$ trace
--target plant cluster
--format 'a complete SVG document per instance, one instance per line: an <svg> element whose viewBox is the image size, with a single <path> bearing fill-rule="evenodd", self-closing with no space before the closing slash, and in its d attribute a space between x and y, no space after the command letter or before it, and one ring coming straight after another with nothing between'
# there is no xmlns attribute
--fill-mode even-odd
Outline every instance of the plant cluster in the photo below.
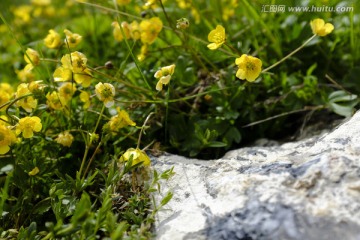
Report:
<svg viewBox="0 0 360 240"><path fill-rule="evenodd" d="M335 113L342 116L350 116L357 105L360 85L356 79L359 68L360 49L357 36L360 31L359 14L354 11L346 13L261 13L261 5L247 0L206 1L176 0L112 0L106 1L66 0L42 0L20 1L16 4L4 0L5 10L0 16L3 22L0 26L2 59L0 63L0 171L1 175L0 222L2 238L39 239L150 238L155 214L172 198L168 192L157 207L150 194L161 189L160 182L169 179L174 173L172 169L160 174L151 169L151 156L165 151L206 159L219 157L226 151L260 137L276 138L292 133L315 113L324 114ZM308 1L316 6L316 1ZM335 1L327 1L335 6Z"/></svg>

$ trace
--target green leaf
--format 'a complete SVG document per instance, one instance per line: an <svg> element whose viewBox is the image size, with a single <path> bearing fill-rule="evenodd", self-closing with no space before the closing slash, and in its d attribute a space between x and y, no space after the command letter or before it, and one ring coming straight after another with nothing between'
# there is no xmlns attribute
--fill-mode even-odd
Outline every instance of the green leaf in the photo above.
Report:
<svg viewBox="0 0 360 240"><path fill-rule="evenodd" d="M173 193L172 192L168 192L166 196L161 200L160 205L163 206L167 204L172 198L173 197Z"/></svg>
<svg viewBox="0 0 360 240"><path fill-rule="evenodd" d="M42 214L48 211L51 207L51 198L49 197L47 198L46 198L37 203L34 207L32 211L33 214Z"/></svg>
<svg viewBox="0 0 360 240"><path fill-rule="evenodd" d="M71 219L71 221L75 226L78 222L82 221L90 214L91 210L91 203L89 195L85 192L83 192L83 193L80 200L76 206L76 208L74 214Z"/></svg>
<svg viewBox="0 0 360 240"><path fill-rule="evenodd" d="M226 147L227 145L228 144L221 142L217 141L213 141L209 143L206 145L209 147L219 148L220 147Z"/></svg>
<svg viewBox="0 0 360 240"><path fill-rule="evenodd" d="M352 115L354 111L354 107L358 104L359 100L357 96L358 95L350 94L342 90L340 90L331 93L328 98L329 103L328 103L330 108L336 113L342 116L347 117L351 116Z"/></svg>

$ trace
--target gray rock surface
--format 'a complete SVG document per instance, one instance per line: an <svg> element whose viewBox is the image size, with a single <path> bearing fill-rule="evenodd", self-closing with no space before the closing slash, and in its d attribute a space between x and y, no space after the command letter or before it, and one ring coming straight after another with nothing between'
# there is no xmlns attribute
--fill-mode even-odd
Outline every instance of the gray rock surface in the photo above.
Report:
<svg viewBox="0 0 360 240"><path fill-rule="evenodd" d="M238 239L250 240L265 239L327 240L338 239L350 240L360 239L360 113L358 112L349 120L326 134L299 141L268 147L249 147L228 152L222 159L205 161L166 154L153 160L155 169L163 171L173 166L176 174L170 181L162 185L162 192L173 191L174 198L157 215L156 229L157 239L162 240L193 239L227 240ZM157 194L156 198L159 202L162 196Z"/></svg>

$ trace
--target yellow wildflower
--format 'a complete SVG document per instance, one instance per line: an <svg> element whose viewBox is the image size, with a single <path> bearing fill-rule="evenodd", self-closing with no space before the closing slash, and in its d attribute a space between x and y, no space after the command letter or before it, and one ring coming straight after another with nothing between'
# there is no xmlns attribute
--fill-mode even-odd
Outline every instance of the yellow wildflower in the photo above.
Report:
<svg viewBox="0 0 360 240"><path fill-rule="evenodd" d="M127 126L136 126L136 123L131 120L128 113L124 110L120 110L120 108L117 108L117 110L118 114L112 117L111 118L109 122L109 126L111 130L112 131L116 132L120 129Z"/></svg>
<svg viewBox="0 0 360 240"><path fill-rule="evenodd" d="M12 86L10 84L6 83L0 83L0 106L1 106L6 103L9 102L12 97L14 92ZM0 112L1 111L6 109L6 106L2 107L4 108L0 108Z"/></svg>
<svg viewBox="0 0 360 240"><path fill-rule="evenodd" d="M33 137L33 132L37 132L41 131L42 127L41 120L39 117L35 116L33 117L25 117L20 119L16 127L16 129L15 131L18 136L21 132L24 138L29 138Z"/></svg>
<svg viewBox="0 0 360 240"><path fill-rule="evenodd" d="M39 80L37 81L30 82L28 85L28 88L32 93L37 94L42 94L43 90L46 86L45 84L40 84L44 81L41 80Z"/></svg>
<svg viewBox="0 0 360 240"><path fill-rule="evenodd" d="M136 21L134 21L130 23L131 37L133 40L137 40L140 39L141 35L141 32L139 23Z"/></svg>
<svg viewBox="0 0 360 240"><path fill-rule="evenodd" d="M35 109L37 106L37 101L33 96L29 96L21 99L16 102L16 105L23 108L25 111L31 113L33 109ZM31 92L28 87L28 84L24 83L22 83L18 85L16 94L15 95L16 99L17 98L24 96L28 94L31 94Z"/></svg>
<svg viewBox="0 0 360 240"><path fill-rule="evenodd" d="M32 169L28 174L29 176L33 176L37 175L40 171L38 167L36 167Z"/></svg>
<svg viewBox="0 0 360 240"><path fill-rule="evenodd" d="M70 147L73 141L74 137L68 132L70 131L65 131L61 133L60 133L56 139L55 140L57 143L62 145L66 147Z"/></svg>
<svg viewBox="0 0 360 240"><path fill-rule="evenodd" d="M198 10L196 9L198 8L192 7L191 10L191 15L192 15L194 19L196 24L199 24L200 22L200 14Z"/></svg>
<svg viewBox="0 0 360 240"><path fill-rule="evenodd" d="M15 70L16 73L19 80L23 82L31 82L35 80L35 76L32 72L28 70L23 69L21 70Z"/></svg>
<svg viewBox="0 0 360 240"><path fill-rule="evenodd" d="M55 91L47 93L46 97L47 101L47 105L51 108L55 110L59 110L65 107L66 104L66 100L61 97L60 96L58 92Z"/></svg>
<svg viewBox="0 0 360 240"><path fill-rule="evenodd" d="M153 17L152 18L143 20L140 23L141 35L140 35L142 43L145 44L152 44L156 39L158 35L162 29L163 28L163 24L159 17Z"/></svg>
<svg viewBox="0 0 360 240"><path fill-rule="evenodd" d="M25 61L27 64L24 69L26 71L31 71L35 66L39 65L40 61L40 58L38 52L33 49L29 48L26 50L26 54L24 54L24 57Z"/></svg>
<svg viewBox="0 0 360 240"><path fill-rule="evenodd" d="M77 90L75 84L74 84L70 82L66 82L68 83L64 83L60 88L59 86L59 97L64 99L65 101L69 101L72 97L76 90Z"/></svg>
<svg viewBox="0 0 360 240"><path fill-rule="evenodd" d="M8 117L5 115L0 115L0 125L9 126L8 120L9 121Z"/></svg>
<svg viewBox="0 0 360 240"><path fill-rule="evenodd" d="M136 149L132 148L130 148L119 158L120 162L127 162L131 157L132 155L132 166L142 162L144 166L149 166L151 163L150 159L147 154L143 151L137 148Z"/></svg>
<svg viewBox="0 0 360 240"><path fill-rule="evenodd" d="M64 55L61 59L62 66L67 69L70 69L72 72L77 73L81 73L86 70L86 66L87 60L86 56L82 53L77 51L71 53L71 57L69 54Z"/></svg>
<svg viewBox="0 0 360 240"><path fill-rule="evenodd" d="M113 28L113 35L115 39L116 40L120 42L121 41L125 38L123 37L125 36L126 39L128 39L132 36L131 35L130 25L126 22L125 21L121 23L121 26L124 33L124 34L124 36L121 30L119 23L116 21L112 23Z"/></svg>
<svg viewBox="0 0 360 240"><path fill-rule="evenodd" d="M90 94L88 92L84 91L81 90L80 96L79 96L81 101L84 102L83 108L85 109L89 108L91 103L90 98Z"/></svg>
<svg viewBox="0 0 360 240"><path fill-rule="evenodd" d="M147 54L148 50L148 46L149 45L145 44L143 45L142 46L140 52L140 53L137 57L137 58L139 61L143 61L145 58Z"/></svg>
<svg viewBox="0 0 360 240"><path fill-rule="evenodd" d="M72 78L72 73L71 69L65 68L61 66L57 68L56 68L53 74L54 80L55 82L66 81L70 81Z"/></svg>
<svg viewBox="0 0 360 240"><path fill-rule="evenodd" d="M68 54L64 55L61 59L62 66L58 67L53 73L54 81L67 81L72 80L73 76L76 82L83 85L83 87L88 87L91 83L92 76L91 73L90 69L86 67L87 60L86 56L82 53L77 51L70 54Z"/></svg>
<svg viewBox="0 0 360 240"><path fill-rule="evenodd" d="M316 19L315 19L310 22L310 25L313 33L317 35L322 37L327 35L331 33L333 31L334 27L331 23L324 23L326 22L322 19L318 19L320 18Z"/></svg>
<svg viewBox="0 0 360 240"><path fill-rule="evenodd" d="M13 13L15 17L16 22L20 23L21 24L28 23L31 21L31 17L30 14L33 9L33 7L28 5L21 5L19 6L18 6L13 9Z"/></svg>
<svg viewBox="0 0 360 240"><path fill-rule="evenodd" d="M168 84L170 80L172 75L173 75L175 67L175 64L170 65L165 67L163 67L155 73L154 77L160 80L158 82L156 85L156 90L161 91L163 87L163 85L167 85Z"/></svg>
<svg viewBox="0 0 360 240"><path fill-rule="evenodd" d="M149 9L147 8L154 7L156 4L156 0L147 0L144 6L144 9Z"/></svg>
<svg viewBox="0 0 360 240"><path fill-rule="evenodd" d="M4 124L0 124L0 154L4 154L8 152L10 149L10 145L16 142L16 136L14 132L10 130L11 129Z"/></svg>
<svg viewBox="0 0 360 240"><path fill-rule="evenodd" d="M64 32L66 36L65 43L66 44L70 47L68 48L76 48L78 45L82 40L82 36L76 33L72 33L72 32L66 29L65 28Z"/></svg>
<svg viewBox="0 0 360 240"><path fill-rule="evenodd" d="M103 102L107 108L108 108L114 105L115 88L114 87L112 84L99 82L95 87L95 92L99 100Z"/></svg>
<svg viewBox="0 0 360 240"><path fill-rule="evenodd" d="M132 1L130 0L116 0L119 5L126 5L130 3Z"/></svg>
<svg viewBox="0 0 360 240"><path fill-rule="evenodd" d="M191 7L192 3L192 0L176 0L179 7L179 8L183 9L187 9Z"/></svg>
<svg viewBox="0 0 360 240"><path fill-rule="evenodd" d="M243 80L245 79L250 82L253 82L260 74L262 65L262 61L259 59L255 57L249 56L245 54L242 54L240 58L236 58L235 62L238 66L239 68L236 74L236 77Z"/></svg>
<svg viewBox="0 0 360 240"><path fill-rule="evenodd" d="M62 41L60 36L57 32L50 28L49 33L44 40L44 43L46 47L53 49L59 48L62 44Z"/></svg>
<svg viewBox="0 0 360 240"><path fill-rule="evenodd" d="M208 41L213 43L207 45L208 48L212 50L214 50L220 47L221 47L221 45L225 43L226 39L225 33L225 29L220 25L217 25L216 29L212 30L208 35Z"/></svg>
<svg viewBox="0 0 360 240"><path fill-rule="evenodd" d="M82 73L75 73L74 75L74 79L76 83L80 84L85 88L89 87L91 83L92 77L92 75L90 69L86 68Z"/></svg>
<svg viewBox="0 0 360 240"><path fill-rule="evenodd" d="M38 6L46 6L51 4L51 0L31 0L31 4Z"/></svg>

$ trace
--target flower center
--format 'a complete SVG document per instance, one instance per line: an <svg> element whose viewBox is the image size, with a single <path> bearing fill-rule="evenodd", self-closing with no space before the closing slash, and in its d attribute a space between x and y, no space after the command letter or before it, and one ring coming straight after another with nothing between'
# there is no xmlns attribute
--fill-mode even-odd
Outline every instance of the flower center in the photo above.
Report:
<svg viewBox="0 0 360 240"><path fill-rule="evenodd" d="M220 43L224 41L224 40L223 36L219 33L217 33L214 35L214 39L216 43Z"/></svg>
<svg viewBox="0 0 360 240"><path fill-rule="evenodd" d="M246 69L250 71L254 71L256 67L254 63L250 62L247 62L246 65Z"/></svg>
<svg viewBox="0 0 360 240"><path fill-rule="evenodd" d="M101 94L104 98L108 98L112 96L112 93L110 89L109 88L104 88L101 92Z"/></svg>

